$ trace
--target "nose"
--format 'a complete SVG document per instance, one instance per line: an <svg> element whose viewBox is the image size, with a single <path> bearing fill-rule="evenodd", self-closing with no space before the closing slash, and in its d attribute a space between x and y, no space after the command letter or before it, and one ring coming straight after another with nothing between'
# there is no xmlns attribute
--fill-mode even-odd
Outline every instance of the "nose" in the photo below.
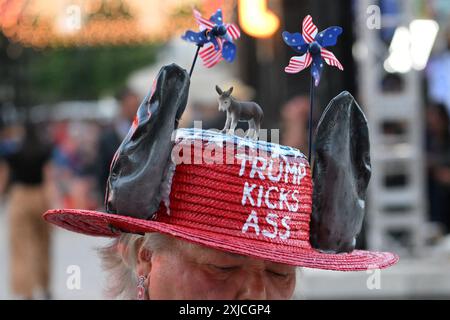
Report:
<svg viewBox="0 0 450 320"><path fill-rule="evenodd" d="M249 274L242 283L238 295L237 300L266 300L267 298L266 286L265 284L263 275L260 272L255 274Z"/></svg>

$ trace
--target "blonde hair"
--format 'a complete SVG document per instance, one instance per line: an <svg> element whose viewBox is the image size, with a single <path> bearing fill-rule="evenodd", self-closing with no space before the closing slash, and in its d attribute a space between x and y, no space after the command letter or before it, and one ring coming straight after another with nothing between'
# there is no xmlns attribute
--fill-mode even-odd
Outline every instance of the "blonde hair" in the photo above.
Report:
<svg viewBox="0 0 450 320"><path fill-rule="evenodd" d="M110 245L97 249L101 260L102 269L108 273L107 278L107 286L105 289L105 296L110 299L136 299L137 281L136 267L139 251L142 246L152 252L173 248L175 238L155 232L156 233L147 233L144 235L140 235L124 233L114 239Z"/></svg>

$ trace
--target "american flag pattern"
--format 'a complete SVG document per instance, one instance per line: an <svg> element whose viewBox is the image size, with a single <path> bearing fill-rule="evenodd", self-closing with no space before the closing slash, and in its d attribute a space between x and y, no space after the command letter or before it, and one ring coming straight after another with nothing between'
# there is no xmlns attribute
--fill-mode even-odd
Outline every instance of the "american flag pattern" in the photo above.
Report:
<svg viewBox="0 0 450 320"><path fill-rule="evenodd" d="M208 68L210 68L214 66L218 63L223 60L222 54L222 50L223 44L221 39L218 40L219 47L217 51L214 44L212 44L212 43L204 47L199 51L199 55L202 60L204 65Z"/></svg>
<svg viewBox="0 0 450 320"><path fill-rule="evenodd" d="M204 29L210 30L214 27L214 23L202 17L201 13L197 10L195 9L193 10L195 19L198 24L201 31L206 30Z"/></svg>
<svg viewBox="0 0 450 320"><path fill-rule="evenodd" d="M189 30L182 36L184 40L195 43L199 46L202 47L199 52L199 55L203 62L204 66L211 68L223 60L230 62L233 62L236 56L236 46L234 43L241 35L239 28L235 24L223 22L222 12L220 8L208 19L204 18L199 11L194 9L194 17L199 27L200 32L196 32ZM225 26L226 30L226 34L223 36L215 36L210 32L217 26Z"/></svg>
<svg viewBox="0 0 450 320"><path fill-rule="evenodd" d="M340 70L344 69L342 65L333 53L325 48L336 45L338 37L342 34L343 30L341 27L331 27L319 33L317 27L314 23L312 17L309 15L304 18L302 26L302 34L296 33L283 32L283 39L287 45L291 47L295 51L301 55L299 56L295 56L291 58L289 64L285 69L286 73L294 74L302 71L311 66L311 73L315 81L316 86L319 84L321 75L323 68L323 61L330 66L336 67ZM310 52L311 44L317 44L319 49L317 52Z"/></svg>
<svg viewBox="0 0 450 320"><path fill-rule="evenodd" d="M302 71L310 66L312 62L312 56L309 54L301 56L295 56L290 59L289 65L285 68L285 72L294 74Z"/></svg>

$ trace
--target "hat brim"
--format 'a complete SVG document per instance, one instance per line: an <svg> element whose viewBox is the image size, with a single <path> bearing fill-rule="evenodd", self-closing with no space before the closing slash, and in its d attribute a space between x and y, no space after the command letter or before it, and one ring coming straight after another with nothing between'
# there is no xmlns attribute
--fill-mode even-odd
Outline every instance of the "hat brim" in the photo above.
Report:
<svg viewBox="0 0 450 320"><path fill-rule="evenodd" d="M228 235L223 235L202 230L194 230L190 228L156 221L140 219L95 211L71 209L56 209L47 211L43 216L46 221L68 230L92 236L117 237L121 232L141 234L152 232L158 232L212 248L220 250L289 265L308 268L339 271L363 271L373 269L383 269L393 265L400 259L394 253L356 250L350 253L332 254L319 252L313 249L304 249L292 251L280 250L280 248L271 248L260 243L243 243Z"/></svg>

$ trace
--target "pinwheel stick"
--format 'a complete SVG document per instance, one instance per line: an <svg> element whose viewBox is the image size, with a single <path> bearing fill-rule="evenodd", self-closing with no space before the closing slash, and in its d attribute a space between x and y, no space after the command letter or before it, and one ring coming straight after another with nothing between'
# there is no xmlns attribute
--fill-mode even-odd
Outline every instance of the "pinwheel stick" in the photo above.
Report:
<svg viewBox="0 0 450 320"><path fill-rule="evenodd" d="M199 50L201 49L202 45L197 45L197 48L194 58L189 74L190 78L191 78L196 62L199 54Z"/></svg>
<svg viewBox="0 0 450 320"><path fill-rule="evenodd" d="M312 152L313 138L312 134L313 120L314 97L315 83L313 76L311 76L310 97L310 105L309 120L309 124L308 145L308 161L310 165L312 165L311 161L312 157Z"/></svg>

